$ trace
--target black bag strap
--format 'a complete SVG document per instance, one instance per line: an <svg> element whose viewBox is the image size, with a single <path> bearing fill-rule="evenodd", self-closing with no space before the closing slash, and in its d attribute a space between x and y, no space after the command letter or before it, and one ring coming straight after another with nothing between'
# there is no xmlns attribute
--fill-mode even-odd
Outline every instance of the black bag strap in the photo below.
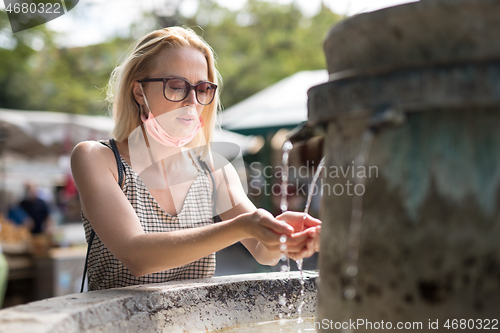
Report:
<svg viewBox="0 0 500 333"><path fill-rule="evenodd" d="M121 157L117 147L114 139L110 139L109 141L111 146L111 148L114 154L117 165L118 171L118 183L120 186L121 187L123 183L124 173L124 169L123 165L121 161Z"/></svg>
<svg viewBox="0 0 500 333"><path fill-rule="evenodd" d="M110 139L109 142L110 142L111 150L113 151L117 165L118 173L118 182L119 186L122 186L124 177L124 172L123 165L121 161L121 157L117 148L116 143L114 139ZM95 232L92 228L89 238L83 274L81 288L80 292L83 292L85 281L88 266L88 262L90 250L95 236ZM106 145L105 143L101 142L101 144Z"/></svg>

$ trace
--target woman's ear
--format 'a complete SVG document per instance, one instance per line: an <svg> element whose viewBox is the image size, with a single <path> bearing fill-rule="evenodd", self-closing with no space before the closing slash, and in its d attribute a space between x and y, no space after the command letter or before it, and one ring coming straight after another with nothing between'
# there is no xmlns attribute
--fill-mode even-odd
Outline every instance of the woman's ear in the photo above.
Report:
<svg viewBox="0 0 500 333"><path fill-rule="evenodd" d="M141 105L145 105L144 97L143 92L141 89L140 84L138 81L134 81L132 90L134 98L140 106Z"/></svg>

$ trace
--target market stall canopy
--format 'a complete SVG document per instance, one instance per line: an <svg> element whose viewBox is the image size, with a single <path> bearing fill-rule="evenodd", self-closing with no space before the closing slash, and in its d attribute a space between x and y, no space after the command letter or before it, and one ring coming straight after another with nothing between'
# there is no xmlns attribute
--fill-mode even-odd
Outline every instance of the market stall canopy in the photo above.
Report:
<svg viewBox="0 0 500 333"><path fill-rule="evenodd" d="M314 71L302 71L290 76L238 103L224 111L221 115L222 119L221 123L223 128L229 130L244 134L261 134L271 130L287 127L291 128L296 126L302 122L307 120L307 91L311 87L328 81L328 74L327 70L316 70Z"/></svg>
<svg viewBox="0 0 500 333"><path fill-rule="evenodd" d="M4 149L31 157L47 155L57 155L68 154L73 147L79 142L89 140L109 139L115 122L110 117L82 115L43 111L28 111L5 109L0 109L0 142L4 141ZM246 136L219 129L214 132L214 142L231 142L240 147L242 153L253 152L263 144L256 137Z"/></svg>
<svg viewBox="0 0 500 333"><path fill-rule="evenodd" d="M87 140L109 139L114 122L111 118L103 116L92 116L42 111L29 111L0 109L0 131L5 132L5 149L26 155L31 156L45 155L52 154L56 155L68 153L73 146L79 142Z"/></svg>

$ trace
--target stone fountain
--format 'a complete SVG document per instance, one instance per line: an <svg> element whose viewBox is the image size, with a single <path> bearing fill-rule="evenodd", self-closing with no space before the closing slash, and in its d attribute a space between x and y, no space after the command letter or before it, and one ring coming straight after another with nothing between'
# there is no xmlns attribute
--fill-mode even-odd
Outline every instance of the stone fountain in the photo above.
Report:
<svg viewBox="0 0 500 333"><path fill-rule="evenodd" d="M323 223L320 268L318 321L339 322L362 320L373 322L391 322L394 330L398 322L421 323L424 332L437 321L439 331L450 331L443 325L461 324L460 320L475 329L487 319L496 321L499 329L500 289L500 64L500 2L492 0L437 0L422 1L355 16L333 27L327 37L324 45L330 77L329 82L309 89L308 132L324 133L327 172L323 185ZM371 148L365 154L364 173L333 173L337 167L356 168L365 133L372 135ZM346 190L347 183L354 184L357 177L362 178L365 186L350 196ZM362 196L362 209L353 209L358 194ZM370 331L376 327L360 326L361 331Z"/></svg>

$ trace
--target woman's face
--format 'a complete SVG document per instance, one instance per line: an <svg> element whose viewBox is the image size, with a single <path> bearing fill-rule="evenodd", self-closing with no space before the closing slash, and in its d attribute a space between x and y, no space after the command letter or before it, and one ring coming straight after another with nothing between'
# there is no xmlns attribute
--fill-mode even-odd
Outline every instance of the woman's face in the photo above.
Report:
<svg viewBox="0 0 500 333"><path fill-rule="evenodd" d="M149 108L160 124L169 135L176 137L185 137L190 134L194 127L198 125L200 116L204 106L198 103L194 90L190 90L189 94L183 101L177 102L172 102L166 99L163 94L163 82L152 82L142 83L144 94L147 100L147 106L138 82L134 83L134 94L137 100L142 106L143 112L148 113ZM188 80L191 84L195 85L202 81L208 81L208 68L206 59L200 51L192 47L181 47L183 48L165 49L158 55L156 67L147 78L163 78L178 77Z"/></svg>

